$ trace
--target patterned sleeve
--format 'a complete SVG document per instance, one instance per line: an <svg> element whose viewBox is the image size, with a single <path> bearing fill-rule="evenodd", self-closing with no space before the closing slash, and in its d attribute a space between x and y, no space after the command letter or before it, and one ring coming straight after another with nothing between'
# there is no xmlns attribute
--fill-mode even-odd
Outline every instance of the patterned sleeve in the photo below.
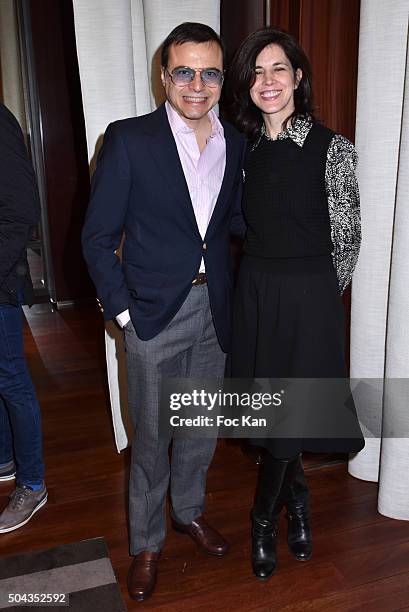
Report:
<svg viewBox="0 0 409 612"><path fill-rule="evenodd" d="M332 255L334 265L337 275L341 295L350 282L358 258L361 240L361 228L358 184L355 173L358 157L352 142L340 135L335 135L330 144L327 154L325 179L331 230L331 237L334 247Z"/></svg>

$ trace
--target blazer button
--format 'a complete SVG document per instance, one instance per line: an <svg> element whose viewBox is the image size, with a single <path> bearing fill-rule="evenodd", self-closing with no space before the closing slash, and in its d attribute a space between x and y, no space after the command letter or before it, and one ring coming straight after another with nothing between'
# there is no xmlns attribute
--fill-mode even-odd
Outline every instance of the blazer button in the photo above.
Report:
<svg viewBox="0 0 409 612"><path fill-rule="evenodd" d="M205 243L203 243L203 250L207 250L207 244Z"/></svg>

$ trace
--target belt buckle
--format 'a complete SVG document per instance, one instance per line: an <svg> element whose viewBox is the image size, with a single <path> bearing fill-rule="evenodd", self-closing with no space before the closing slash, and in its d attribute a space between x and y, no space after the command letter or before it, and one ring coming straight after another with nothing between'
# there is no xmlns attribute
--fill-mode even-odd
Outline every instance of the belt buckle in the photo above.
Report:
<svg viewBox="0 0 409 612"><path fill-rule="evenodd" d="M192 286L197 286L202 285L207 283L207 278L205 273L198 273L196 277L192 280Z"/></svg>

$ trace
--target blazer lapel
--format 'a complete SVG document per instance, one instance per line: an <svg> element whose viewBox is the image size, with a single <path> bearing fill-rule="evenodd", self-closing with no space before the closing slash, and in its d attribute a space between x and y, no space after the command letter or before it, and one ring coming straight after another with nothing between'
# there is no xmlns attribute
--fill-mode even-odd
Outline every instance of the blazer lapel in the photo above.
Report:
<svg viewBox="0 0 409 612"><path fill-rule="evenodd" d="M167 117L165 108L163 104L152 116L155 115L156 123L149 129L150 137L149 145L151 154L159 168L161 175L166 183L166 187L181 206L186 215L200 237L200 236L188 188L176 145Z"/></svg>
<svg viewBox="0 0 409 612"><path fill-rule="evenodd" d="M218 222L223 213L224 205L230 195L234 177L234 173L236 165L236 158L233 140L226 126L224 124L224 130L226 146L226 161L225 170L220 191L206 232L207 237L217 225Z"/></svg>

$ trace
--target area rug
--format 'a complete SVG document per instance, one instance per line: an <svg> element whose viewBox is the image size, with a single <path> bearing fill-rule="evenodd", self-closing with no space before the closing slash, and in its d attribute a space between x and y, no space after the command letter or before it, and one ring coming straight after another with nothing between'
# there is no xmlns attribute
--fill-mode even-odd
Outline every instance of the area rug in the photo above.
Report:
<svg viewBox="0 0 409 612"><path fill-rule="evenodd" d="M44 605L47 610L74 612L125 612L126 608L121 595L109 557L108 549L104 538L95 538L53 548L43 551L0 558L0 610L37 610Z"/></svg>

